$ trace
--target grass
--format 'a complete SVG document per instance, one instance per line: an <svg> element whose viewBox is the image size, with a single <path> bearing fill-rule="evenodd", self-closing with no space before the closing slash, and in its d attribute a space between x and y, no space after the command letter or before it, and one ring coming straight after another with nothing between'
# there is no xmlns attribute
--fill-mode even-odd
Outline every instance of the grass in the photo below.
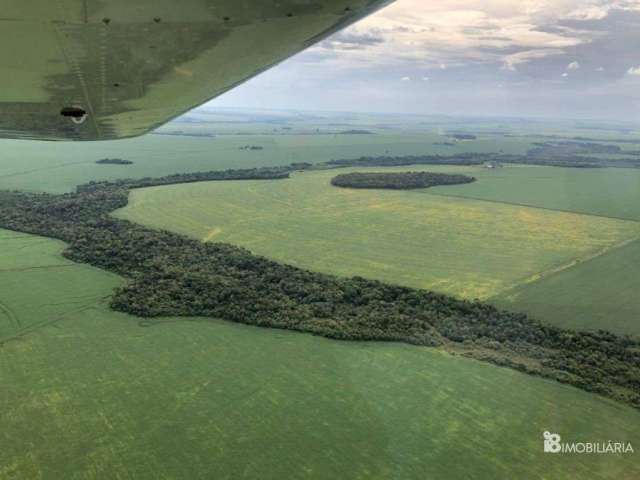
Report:
<svg viewBox="0 0 640 480"><path fill-rule="evenodd" d="M473 174L481 180L469 185L439 187L433 191L439 194L523 205L634 220L640 220L640 170L612 168L596 169L587 169L523 166L511 166L494 170L478 168L472 169Z"/></svg>
<svg viewBox="0 0 640 480"><path fill-rule="evenodd" d="M640 242L636 241L598 257L547 277L539 281L521 285L492 299L493 303L505 308L524 311L563 327L572 328L604 329L621 334L640 334L640 302L638 298L640 287L637 266L640 262Z"/></svg>
<svg viewBox="0 0 640 480"><path fill-rule="evenodd" d="M48 270L45 283L35 265L60 265L60 242L4 232L0 270L28 267L20 281L21 296L13 289L0 288L0 301L16 312L21 321L49 320L52 300L65 305L54 322L44 322L39 329L0 347L0 478L25 479L44 478L86 479L105 478L248 478L369 479L478 478L631 479L640 476L639 453L622 455L551 455L542 453L542 431L549 429L561 433L566 441L627 441L640 446L640 412L573 388L428 349L396 344L342 343L305 335L197 319L170 321L143 329L135 318L109 311L101 300L121 279L89 267ZM81 311L71 306L81 285L94 284L95 296ZM37 263L23 252L37 255Z"/></svg>
<svg viewBox="0 0 640 480"><path fill-rule="evenodd" d="M0 344L10 338L22 336L45 323L54 322L71 312L81 311L93 305L119 284L120 280L115 276L108 274L84 278L92 270L89 266L72 263L59 255L65 245L60 242L18 233L0 230L0 243L2 247L0 254L0 281L2 297L0 301ZM34 302L34 290L38 292L38 301ZM53 282L58 283L55 288L49 288Z"/></svg>
<svg viewBox="0 0 640 480"><path fill-rule="evenodd" d="M623 334L640 334L640 299L637 294L640 289L640 280L634 268L640 260L640 244L634 242L600 256L538 279L534 277L510 290L496 295L491 301L502 307L526 312L536 317L563 327L575 328L604 329ZM640 221L640 171L632 169L570 169L547 167L510 167L492 171L479 171L475 173L481 181L465 186L438 187L434 192L440 194L525 205Z"/></svg>
<svg viewBox="0 0 640 480"><path fill-rule="evenodd" d="M135 190L131 195L129 207L117 212L117 216L158 228L169 229L207 241L222 241L244 246L256 253L305 268L346 276L356 275L414 287L431 289L470 298L488 298L517 284L586 256L605 251L622 242L640 236L640 224L612 219L459 198L450 198L429 194L430 190L412 192L338 189L328 183L338 171L318 171L296 174L291 180L274 182L254 181L202 183ZM464 168L411 168L418 170L467 172Z"/></svg>

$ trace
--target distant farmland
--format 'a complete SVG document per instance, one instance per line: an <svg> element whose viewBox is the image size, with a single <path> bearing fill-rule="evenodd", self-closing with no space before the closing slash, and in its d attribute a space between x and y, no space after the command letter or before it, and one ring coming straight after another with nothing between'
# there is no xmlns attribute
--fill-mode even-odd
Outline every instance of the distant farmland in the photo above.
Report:
<svg viewBox="0 0 640 480"><path fill-rule="evenodd" d="M103 299L122 280L95 268L70 265L60 257L61 242L0 231L4 247L0 253L0 272L21 270L18 288L0 289L0 301L23 324L39 325L37 330L1 346L0 479L130 477L138 479L177 478L263 478L266 471L270 478L474 478L491 480L501 478L614 479L640 475L637 455L545 455L542 450L542 429L552 427L571 440L610 438L640 445L640 412L589 393L524 374L414 346L336 342L311 336L200 319L191 321L168 319L153 327L139 327L139 319L107 310ZM452 461L451 451L465 458L464 462Z"/></svg>
<svg viewBox="0 0 640 480"><path fill-rule="evenodd" d="M172 135L149 135L138 138L113 141L80 143L70 142L51 142L44 148L42 142L1 140L0 189L41 190L57 193L73 190L76 185L91 181L124 178L157 177L176 173L285 165L296 162L318 163L336 159L385 154L396 155L451 154L463 152L490 152L495 150L495 142L484 140L462 143L454 147L433 146L433 142L442 137L434 133L402 134L392 132L373 135L266 135L262 134L222 135L213 138ZM506 152L522 153L530 147L530 141L519 139L506 139L500 141L500 148ZM131 165L97 165L96 160L107 158L124 158L135 162ZM248 144L264 147L259 152L239 149Z"/></svg>

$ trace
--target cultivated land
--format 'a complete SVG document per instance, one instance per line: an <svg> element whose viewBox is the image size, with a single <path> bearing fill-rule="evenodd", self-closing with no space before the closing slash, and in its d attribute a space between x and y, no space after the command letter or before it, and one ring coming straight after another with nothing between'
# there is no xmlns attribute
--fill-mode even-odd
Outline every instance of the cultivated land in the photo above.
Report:
<svg viewBox="0 0 640 480"><path fill-rule="evenodd" d="M606 329L618 333L640 334L640 277L634 269L640 260L638 243L634 242L595 258L580 262L569 268L518 286L510 291L503 292L490 300L501 307L526 312L536 317L563 327L576 328ZM635 169L573 169L546 167L517 166L498 169L494 171L475 169L473 174L480 180L465 186L437 187L431 193L511 203L640 221L640 171Z"/></svg>
<svg viewBox="0 0 640 480"><path fill-rule="evenodd" d="M107 310L106 299L123 279L87 266L73 264L59 256L63 243L0 230L0 478L354 478L408 479L413 478L640 478L638 455L543 455L542 430L558 431L566 441L626 441L640 446L639 411L567 386L424 348L392 344L342 343L300 334L246 327L213 320L168 319L150 328L139 327L139 319ZM444 117L400 126L402 118L345 120L342 125L310 126L291 129L286 122L273 125L260 120L232 124L226 112L218 118L208 114L205 123L166 126L190 134L225 134L214 138L153 135L134 140L78 144L1 141L0 188L64 192L91 180L163 175L184 172L323 161L364 156L500 151L523 154L540 133L629 139L629 132L612 125L610 132L586 126L525 125L511 120L488 122L469 121L463 128L479 138L444 146L450 139L436 130L460 129L460 121ZM638 220L636 170L518 169L452 169L495 183L472 193L482 198ZM630 332L640 315L639 276L631 270L638 261L638 245L634 243L515 290L526 308L540 308L539 299L562 293L574 299L584 324ZM307 231L309 247L297 246L292 252L310 257L342 247L320 227ZM131 166L95 165L96 159L116 156L136 162ZM350 254L358 255L386 224L379 222ZM202 203L182 206L187 213L215 209L208 198L199 198ZM376 135L332 135L324 130L371 129ZM275 203L288 215L299 197L291 194ZM398 231L394 248L406 242L411 229L396 220ZM623 304L629 321L612 323L610 314ZM314 220L313 208L325 208L323 197L315 204L301 202L309 219ZM485 236L495 225L488 219L485 227L467 227L467 232ZM568 317L546 308L547 319L563 325ZM209 224L201 238L229 234ZM553 223L553 230L564 242L572 233ZM234 211L265 213L257 204ZM263 146L259 153L238 149L247 144ZM501 253L484 245L477 256ZM524 136L508 138L495 132L502 130ZM428 193L460 194L437 187ZM639 149L638 145L620 142L622 149ZM237 227L252 229L252 218ZM579 296L583 288L592 300Z"/></svg>
<svg viewBox="0 0 640 480"><path fill-rule="evenodd" d="M474 199L479 199L597 215L625 219L640 220L640 169L612 168L571 168L524 166L509 166L492 170L484 168L472 168L468 170L480 180L470 185L448 186L439 187L428 192Z"/></svg>
<svg viewBox="0 0 640 480"><path fill-rule="evenodd" d="M86 265L80 265L69 261L59 255L65 245L61 242L4 230L0 230L0 243L2 247L0 254L0 282L2 293L0 300L0 343L8 339L24 335L44 324L55 321L71 312L80 312L106 295L105 291L114 288L121 283L116 277L106 274L89 281L83 277L91 268ZM34 302L34 289L38 291L38 301ZM54 288L50 288L54 282L58 284Z"/></svg>
<svg viewBox="0 0 640 480"><path fill-rule="evenodd" d="M572 263L575 259L599 254L640 235L640 223L490 202L430 195L429 190L438 191L441 187L413 192L339 189L331 186L329 182L337 170L296 173L292 179L278 182L244 182L203 183L133 190L128 207L118 212L116 216L158 228L168 229L207 241L222 241L246 247L256 253L284 262L310 269L346 276L358 275L403 285L434 290L467 298L488 298L516 285ZM466 172L466 168L420 167L411 170Z"/></svg>
<svg viewBox="0 0 640 480"><path fill-rule="evenodd" d="M524 311L536 317L566 328L581 329L604 329L621 334L640 334L640 301L637 296L640 291L640 282L637 268L640 263L640 241L635 241L629 244L600 256L532 283L520 285L491 299L492 303L506 309Z"/></svg>
<svg viewBox="0 0 640 480"><path fill-rule="evenodd" d="M107 310L102 300L121 279L91 267L68 267L76 282L97 285L94 300L87 299L82 311L70 306L78 293L64 285L72 279L54 268L44 284L25 250L37 255L43 265L67 264L59 255L62 243L21 234L4 249L0 269L26 269L21 282L24 293L19 299L13 291L0 290L0 301L16 312L21 321L46 316L52 299L67 304L59 318L20 338L3 344L0 350L0 425L0 478L319 478L421 479L426 478L583 478L587 479L632 478L640 475L639 454L613 455L543 455L542 430L559 431L567 441L597 441L605 438L640 445L639 411L557 383L423 348L394 344L341 343L301 334L247 327L213 320L171 321L144 328L136 318ZM0 232L3 239L17 237L13 232Z"/></svg>

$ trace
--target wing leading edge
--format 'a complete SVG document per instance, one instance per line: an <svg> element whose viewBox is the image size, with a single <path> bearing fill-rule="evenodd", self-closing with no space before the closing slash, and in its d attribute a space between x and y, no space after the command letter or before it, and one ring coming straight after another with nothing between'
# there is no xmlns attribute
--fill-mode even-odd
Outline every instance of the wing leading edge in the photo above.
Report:
<svg viewBox="0 0 640 480"><path fill-rule="evenodd" d="M0 19L0 137L57 140L100 140L138 136L213 98L392 1L388 0L184 0L60 0L35 0L28 2L9 0Z"/></svg>

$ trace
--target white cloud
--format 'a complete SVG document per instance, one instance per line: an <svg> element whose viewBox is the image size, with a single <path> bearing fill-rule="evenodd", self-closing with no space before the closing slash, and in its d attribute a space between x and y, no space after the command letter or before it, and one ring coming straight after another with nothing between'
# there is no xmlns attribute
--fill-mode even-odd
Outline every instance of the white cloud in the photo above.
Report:
<svg viewBox="0 0 640 480"><path fill-rule="evenodd" d="M531 60L543 58L553 55L557 55L563 52L555 49L531 49L504 56L502 68L506 70L515 71L517 65L530 62Z"/></svg>
<svg viewBox="0 0 640 480"><path fill-rule="evenodd" d="M603 72L601 71L605 71L605 68L601 66L597 68L596 67L596 71Z"/></svg>
<svg viewBox="0 0 640 480"><path fill-rule="evenodd" d="M428 68L441 69L480 63L495 63L511 70L518 64L551 55L563 54L566 49L587 43L601 33L559 23L563 20L591 20L603 18L614 8L640 8L640 0L439 0L435 2L420 0L399 0L386 8L358 23L332 40L325 42L314 50L330 50L335 55L326 55L323 60L351 66L389 65L414 62Z"/></svg>
<svg viewBox="0 0 640 480"><path fill-rule="evenodd" d="M640 65L638 66L629 68L627 72L630 75L636 76L640 76Z"/></svg>
<svg viewBox="0 0 640 480"><path fill-rule="evenodd" d="M560 76L564 77L568 77L568 73L566 72L565 72Z"/></svg>
<svg viewBox="0 0 640 480"><path fill-rule="evenodd" d="M430 77L426 76L422 77L422 80L428 82L426 81L430 81Z"/></svg>
<svg viewBox="0 0 640 480"><path fill-rule="evenodd" d="M570 63L566 66L567 70L577 70L580 68L580 64L578 61L574 61Z"/></svg>
<svg viewBox="0 0 640 480"><path fill-rule="evenodd" d="M592 5L582 8L578 8L570 12L566 16L566 18L576 20L580 20L584 21L591 20L599 20L607 17L611 9L611 5Z"/></svg>
<svg viewBox="0 0 640 480"><path fill-rule="evenodd" d="M411 79L410 77L406 76L404 77L403 77L399 80L404 81L410 81Z"/></svg>

